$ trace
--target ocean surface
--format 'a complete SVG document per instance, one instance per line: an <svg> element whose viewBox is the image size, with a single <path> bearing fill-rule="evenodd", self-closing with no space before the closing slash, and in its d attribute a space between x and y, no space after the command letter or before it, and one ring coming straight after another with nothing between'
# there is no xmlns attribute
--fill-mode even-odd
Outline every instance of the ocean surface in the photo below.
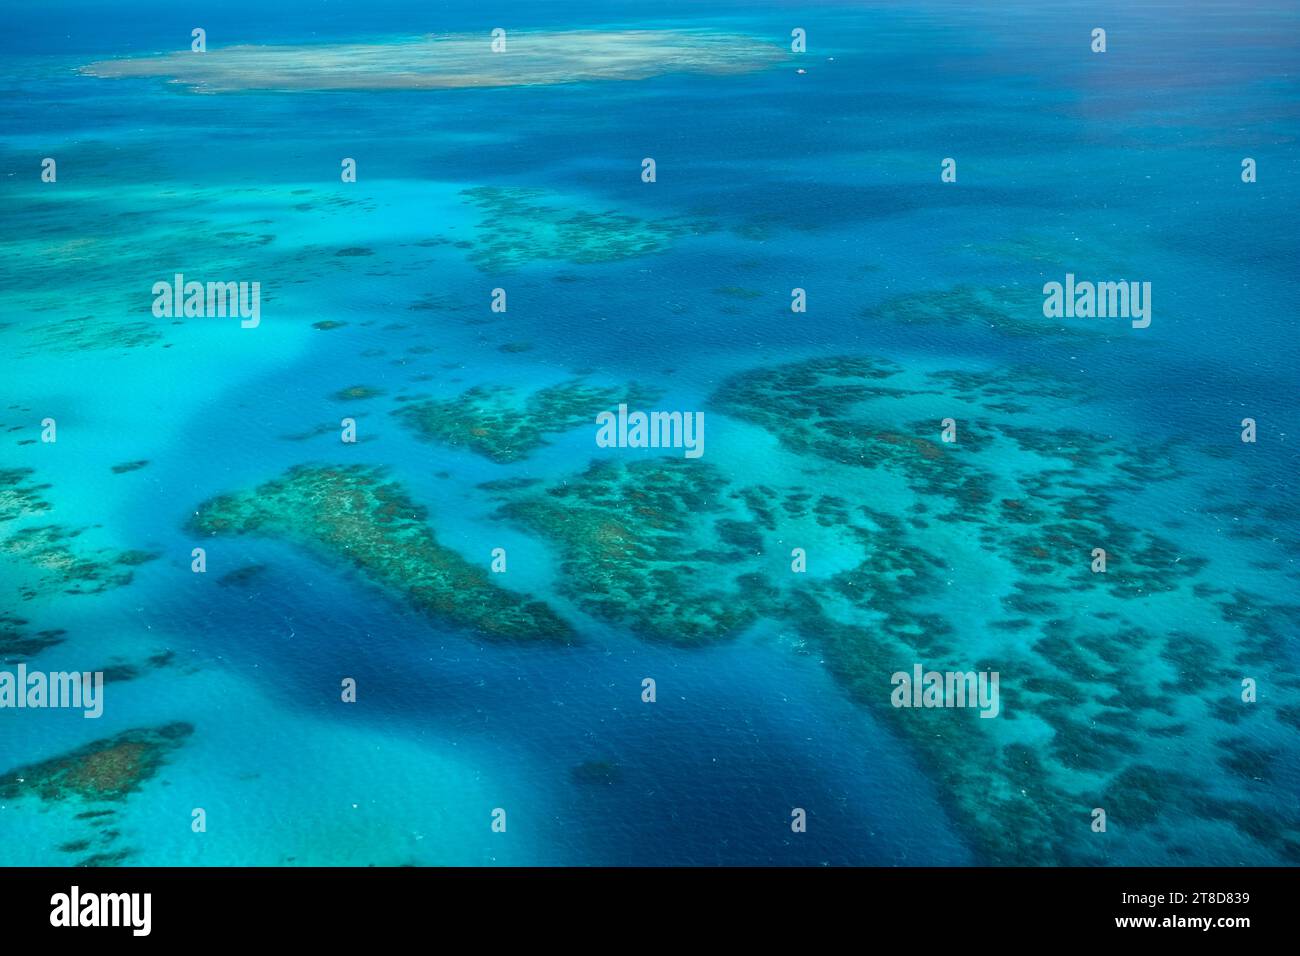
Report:
<svg viewBox="0 0 1300 956"><path fill-rule="evenodd" d="M1300 12L1293 3L737 3L51 2L0 9L0 670L105 671L102 718L71 709L0 709L0 865L1244 865L1300 863L1300 348L1295 331L1300 203ZM704 414L705 451L598 447L596 414L618 406ZM893 707L893 673L997 671L1001 712ZM1044 283L1149 282L1150 327L1119 317L1044 317ZM260 283L260 319L154 314L154 283L186 279ZM417 83L392 51L462 42L453 85ZM239 46L291 48L275 77L258 51L219 83L181 73ZM331 85L311 71L334 55L356 71ZM569 62L545 59L569 31L587 31ZM649 51L650 69L624 67L625 41ZM504 80L492 57L534 57Z"/></svg>

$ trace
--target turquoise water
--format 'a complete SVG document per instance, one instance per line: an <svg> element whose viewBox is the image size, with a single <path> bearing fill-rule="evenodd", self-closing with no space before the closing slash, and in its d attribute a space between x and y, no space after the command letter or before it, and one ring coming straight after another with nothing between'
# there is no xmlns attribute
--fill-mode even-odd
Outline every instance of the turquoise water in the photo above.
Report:
<svg viewBox="0 0 1300 956"><path fill-rule="evenodd" d="M70 4L0 14L4 76L0 554L4 667L132 671L107 685L102 719L61 711L0 711L0 863L181 865L1026 864L1243 865L1300 861L1300 714L1295 341L1297 12L1285 5L1025 5L709 4L368 5L357 10L300 1L289 5ZM204 90L162 76L111 78L78 72L93 62L186 49L192 26L206 28L210 53L234 44L392 44L415 35L634 29L736 35L774 53L741 73L693 72L469 89ZM467 578L431 612L414 589L433 553L343 520L336 485L295 484L291 507L264 488L298 466L383 468L442 551L486 572L493 547L510 555L506 574ZM706 454L597 448L593 412L570 421L536 394L574 380L648 408L705 411ZM890 674L913 666L1001 673L1002 715L892 709ZM1152 283L1152 321L1043 318L1041 287L1065 277ZM153 317L151 287L173 276L261 282L263 320ZM568 641L496 633L477 613L505 588L541 602L570 629ZM194 524L257 487L280 511L246 534ZM544 441L511 443L475 387L502 388L515 426L542 428ZM439 401L452 410L423 434L395 411ZM1107 574L1090 573L1092 547L1108 549ZM357 158L358 182L340 182L340 158ZM1092 27L1107 28L1108 52L1089 52ZM793 27L808 31L807 53L788 52ZM942 158L957 158L957 183L939 182ZM341 418L355 418L359 442L339 441ZM1240 181L1244 156L1258 161L1258 182ZM808 312L790 312L794 287L807 289ZM58 182L40 181L45 156L57 158ZM807 810L807 833L791 832L791 809ZM342 678L357 680L357 702L340 701ZM956 445L938 437L946 417L958 421ZM202 546L208 571L191 573L191 548Z"/></svg>

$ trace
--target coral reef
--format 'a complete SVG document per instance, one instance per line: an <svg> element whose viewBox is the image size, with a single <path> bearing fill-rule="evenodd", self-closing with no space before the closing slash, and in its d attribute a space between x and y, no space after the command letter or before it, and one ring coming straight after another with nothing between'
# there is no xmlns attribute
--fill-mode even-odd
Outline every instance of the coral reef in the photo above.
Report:
<svg viewBox="0 0 1300 956"><path fill-rule="evenodd" d="M560 592L586 612L605 621L621 623L646 640L683 646L705 644L729 638L754 621L759 611L743 583L731 580L753 556L733 546L721 548L714 546L714 528L731 515L730 503L719 496L727 481L713 466L681 458L624 462L595 462L587 471L541 493L505 501L497 514L542 535L556 545L561 561Z"/></svg>
<svg viewBox="0 0 1300 956"><path fill-rule="evenodd" d="M537 261L558 260L580 265L612 262L662 252L677 238L705 234L717 227L707 220L676 217L647 221L616 210L583 210L567 204L562 198L538 189L523 187L483 186L462 191L462 197L480 213L474 241L464 240L470 261L484 271L494 274L507 273Z"/></svg>
<svg viewBox="0 0 1300 956"><path fill-rule="evenodd" d="M1277 735L1295 712L1245 707L1237 697L1239 670L1267 663L1275 683L1295 690L1300 682L1280 664L1286 634L1300 624L1300 609L1243 589L1209 587L1203 578L1211 558L1121 516L1120 500L1194 475L1185 446L1166 439L1133 443L1070 425L1041 427L1091 400L1086 391L1041 369L1023 369L1023 385L979 370L925 372L868 356L829 356L738 373L720 384L709 407L769 431L788 459L780 473L816 475L816 484L746 483L702 461L607 459L542 489L530 480L480 485L502 502L496 514L549 541L560 563L559 590L583 612L655 643L696 646L733 638L763 620L810 645L849 695L908 741L979 861L996 864L1149 862L1135 844L1100 841L1090 828L1092 808L1106 807L1111 825L1162 842L1162 828L1175 818L1195 817L1254 843L1254 860L1300 862L1300 813L1267 787L1273 752L1257 738ZM1000 672L1000 718L986 721L969 709L898 709L890 704L891 675L919 663L936 670ZM830 573L790 574L790 545L815 540L836 556ZM951 409L962 421L957 442L941 441L938 418L919 414L921 407ZM1194 628L1154 629L1151 620L1223 621L1214 641ZM1095 546L1109 554L1105 572L1092 570ZM1178 860L1197 860L1197 850L1184 847ZM1224 786L1224 771L1246 790Z"/></svg>
<svg viewBox="0 0 1300 956"><path fill-rule="evenodd" d="M279 478L247 492L219 496L199 506L189 526L199 534L253 534L277 538L356 569L364 578L394 593L411 605L439 619L472 629L480 637L488 640L572 643L573 630L544 603L495 585L484 566L474 565L438 541L427 522L427 510L411 501L399 484L389 481L382 469L364 467L297 466Z"/></svg>
<svg viewBox="0 0 1300 956"><path fill-rule="evenodd" d="M485 55L485 38L466 34L395 39L384 43L320 43L305 45L238 45L213 49L198 57L186 52L98 61L80 68L83 74L105 78L164 77L206 93L240 91L443 89L637 80L672 72L723 74L751 72L782 61L786 55L779 45L749 36L682 30L577 30L569 31L512 31L508 39L508 56Z"/></svg>
<svg viewBox="0 0 1300 956"><path fill-rule="evenodd" d="M0 612L0 663L11 664L29 661L45 649L62 643L66 632L61 629L49 629L32 632L28 630L28 620L9 613Z"/></svg>
<svg viewBox="0 0 1300 956"><path fill-rule="evenodd" d="M374 387L362 385L354 385L335 392L331 397L336 401L362 401L381 396L385 394L383 390Z"/></svg>
<svg viewBox="0 0 1300 956"><path fill-rule="evenodd" d="M96 549L82 546L78 539L86 530L59 525L25 525L0 534L0 554L20 566L26 578L18 590L25 601L58 589L71 594L92 594L128 584L133 580L132 568L155 559L157 554L136 550ZM40 494L50 486L30 484L31 469L7 469L0 472L0 522L23 523L20 519L44 516L52 507Z"/></svg>
<svg viewBox="0 0 1300 956"><path fill-rule="evenodd" d="M146 782L154 777L170 756L193 732L192 724L174 722L159 727L127 730L108 738L95 741L69 753L32 765L19 768L0 776L0 799L11 800L32 796L46 802L58 802L74 798L84 801L120 801L136 791Z"/></svg>
<svg viewBox="0 0 1300 956"><path fill-rule="evenodd" d="M1105 332L1112 331L1105 323L1083 319L1078 321L1046 318L1043 314L1043 298L1039 289L1013 286L984 287L960 285L948 289L909 293L895 296L863 311L863 317L872 322L885 322L907 326L934 326L952 328L988 329L999 335L1018 337L1048 337L1079 343L1103 340Z"/></svg>
<svg viewBox="0 0 1300 956"><path fill-rule="evenodd" d="M467 449L502 464L521 460L546 443L545 436L585 425L593 425L598 412L613 409L622 401L633 405L654 400L654 393L635 385L625 389L589 385L577 378L524 394L511 386L475 386L453 399L412 401L392 413L423 440Z"/></svg>

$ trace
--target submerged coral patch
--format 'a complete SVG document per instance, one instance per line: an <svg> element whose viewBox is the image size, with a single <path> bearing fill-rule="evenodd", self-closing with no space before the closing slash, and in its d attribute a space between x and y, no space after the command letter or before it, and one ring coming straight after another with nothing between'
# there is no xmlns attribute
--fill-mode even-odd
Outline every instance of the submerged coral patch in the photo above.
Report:
<svg viewBox="0 0 1300 956"><path fill-rule="evenodd" d="M679 217L644 219L616 210L588 210L574 207L561 196L529 187L483 186L462 191L462 197L480 213L474 241L464 240L470 261L486 273L507 273L537 261L556 260L586 265L618 261L663 252L677 239L706 234L716 227L711 221Z"/></svg>
<svg viewBox="0 0 1300 956"><path fill-rule="evenodd" d="M931 326L988 330L999 335L1018 337L1051 337L1084 342L1101 338L1105 327L1087 323L1071 324L1044 317L1041 296L1036 289L1014 286L982 286L960 285L947 289L909 293L892 297L863 311L863 317L872 322L885 322L906 326Z"/></svg>
<svg viewBox="0 0 1300 956"><path fill-rule="evenodd" d="M721 383L710 407L769 431L789 458L788 471L816 463L819 484L855 490L847 497L800 485L740 484L712 466L688 461L601 461L541 491L533 481L484 485L504 500L498 514L549 541L561 564L561 592L584 612L651 641L693 646L732 638L763 619L791 631L819 650L826 666L850 696L894 727L935 779L940 797L983 863L1097 864L1137 851L1092 839L1090 808L1107 805L1113 825L1157 834L1172 814L1197 816L1253 841L1259 858L1287 862L1300 844L1300 815L1263 790L1269 753L1249 736L1273 733L1286 716L1234 706L1233 665L1277 658L1284 629L1252 609L1262 602L1281 620L1300 621L1287 605L1200 585L1210 558L1120 516L1115 494L1186 479L1185 450L1171 440L1136 445L1071 426L1042 429L1009 398L1015 387L980 371L917 372L871 357L833 356L742 372ZM900 711L890 705L890 674L918 664L950 672L1002 672L1000 720L945 709ZM1157 632L1145 624L1171 598L1194 610L1191 619L1221 619L1237 629L1228 647L1185 631ZM1025 395L1061 414L1089 398L1042 369L1025 371ZM812 539L837 554L838 571L807 576L786 572L790 544ZM962 416L962 438L949 444L917 409L935 401ZM1225 768L1254 789L1228 798L1208 783ZM1070 614L1064 597L1087 593L1091 615ZM1102 542L1110 564L1099 572L1092 549ZM1295 677L1272 667L1277 682L1294 687Z"/></svg>
<svg viewBox="0 0 1300 956"><path fill-rule="evenodd" d="M353 385L335 392L331 397L336 401L362 401L381 396L385 393L382 389L364 385Z"/></svg>
<svg viewBox="0 0 1300 956"><path fill-rule="evenodd" d="M138 550L115 551L111 549L87 547L78 540L85 530L54 524L38 525L22 522L24 518L43 517L52 507L41 494L51 486L30 483L31 469L0 469L0 523L13 522L21 527L7 525L0 535L0 557L10 558L27 578L18 588L24 600L57 590L72 594L90 594L129 584L133 579L132 568L156 559L157 554Z"/></svg>
<svg viewBox="0 0 1300 956"><path fill-rule="evenodd" d="M1119 849L1089 838L1088 812L1105 806L1114 824L1138 831L1181 813L1224 824L1255 842L1260 859L1292 860L1300 831L1300 814L1258 791L1248 801L1219 799L1209 783L1223 766L1257 784L1263 751L1233 727L1246 721L1263 734L1277 718L1231 703L1237 689L1229 661L1278 660L1283 630L1274 620L1300 621L1294 609L1255 595L1226 602L1199 585L1210 558L1120 517L1115 494L1186 479L1185 453L1173 440L1129 444L1076 427L1041 428L1024 422L1025 411L1006 401L1022 384L975 371L916 374L874 359L830 357L753 370L724 381L712 400L716 409L769 430L789 453L824 462L865 500L901 480L923 520L906 520L868 505L831 502L820 525L853 543L865 559L827 579L803 581L780 606L786 619L823 652L827 665L855 699L876 710L913 744L981 860L997 863L1099 863ZM981 722L947 710L900 712L884 704L888 674L920 660L937 669L1002 671L1003 718ZM796 539L785 522L804 515L809 500L763 487L743 491L762 532ZM1237 632L1212 642L1185 632L1162 633L1141 624L1173 596L1197 619L1234 622ZM1088 395L1045 372L1025 370L1023 390L1038 406L1064 414ZM909 408L936 395L962 416L962 437L949 445L935 440L935 420L911 420ZM1063 598L1086 593L1095 621L1069 612ZM946 593L961 601L961 638L952 613L934 596ZM966 580L983 582L977 600L951 589ZM1186 695L1190 686L1202 696L1222 695L1222 707ZM1097 566L1096 547L1108 552L1105 569ZM1269 664L1279 683L1296 680Z"/></svg>
<svg viewBox="0 0 1300 956"><path fill-rule="evenodd" d="M453 399L410 402L392 413L423 440L467 449L502 464L522 460L546 443L546 436L563 432L594 421L599 412L609 410L620 402L653 400L654 393L635 385L625 389L590 385L577 378L526 393L509 386L475 386Z"/></svg>
<svg viewBox="0 0 1300 956"><path fill-rule="evenodd" d="M156 344L165 340L162 331L154 324L143 322L87 321L83 319L71 319L48 323L35 324L31 328L32 348L41 352L66 353L81 353L85 351L138 348Z"/></svg>
<svg viewBox="0 0 1300 956"><path fill-rule="evenodd" d="M64 631L60 629L51 629L32 632L28 626L30 621L8 613L0 613L0 663L10 664L28 661L47 648L60 644L64 639Z"/></svg>
<svg viewBox="0 0 1300 956"><path fill-rule="evenodd" d="M192 724L173 722L157 728L128 730L108 738L95 741L67 754L14 770L0 777L0 799L14 800L31 795L45 802L56 802L74 798L86 801L117 801L125 798L155 776L167 759L193 732Z"/></svg>
<svg viewBox="0 0 1300 956"><path fill-rule="evenodd" d="M707 644L734 637L758 617L761 601L747 590L742 573L755 556L742 548L716 545L715 527L732 516L734 504L721 495L728 482L719 470L703 462L669 459L630 463L600 462L540 494L527 494L504 503L498 513L553 542L561 558L560 592L596 619L624 624L647 641L685 646Z"/></svg>
<svg viewBox="0 0 1300 956"><path fill-rule="evenodd" d="M570 643L575 639L572 630L546 603L495 585L484 566L474 565L438 541L427 521L428 511L410 499L400 485L387 479L383 469L363 467L296 466L280 477L247 492L219 496L198 507L190 528L204 534L253 534L284 540L324 558L350 565L368 580L396 594L412 606L435 617L470 629L486 640Z"/></svg>
<svg viewBox="0 0 1300 956"><path fill-rule="evenodd" d="M16 519L40 514L49 510L51 506L40 493L50 488L49 484L32 484L31 479L34 473L31 469L20 468L0 469L0 522L12 521Z"/></svg>
<svg viewBox="0 0 1300 956"><path fill-rule="evenodd" d="M23 590L27 595L58 588L69 594L90 594L129 584L133 579L131 568L156 558L155 554L138 551L115 552L110 549L76 549L72 545L82 532L59 526L25 527L0 541L0 554L14 559L38 575L38 583Z"/></svg>

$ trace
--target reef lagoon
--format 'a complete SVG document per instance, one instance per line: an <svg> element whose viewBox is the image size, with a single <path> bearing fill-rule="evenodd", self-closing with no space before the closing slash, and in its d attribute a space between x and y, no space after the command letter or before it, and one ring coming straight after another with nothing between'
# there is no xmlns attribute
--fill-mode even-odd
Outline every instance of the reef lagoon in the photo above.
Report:
<svg viewBox="0 0 1300 956"><path fill-rule="evenodd" d="M52 0L40 10L1 10L3 221L0 257L0 670L103 672L102 711L0 708L0 865L932 865L1233 866L1300 863L1300 352L1296 340L1300 13L1284 3L1129 4L787 3L326 4L111 4ZM704 452L597 443L597 418L620 408L703 414ZM931 707L892 678L922 672L998 674L998 707ZM204 300L155 313L153 287L178 275L203 283L258 283L256 327ZM1113 298L1137 282L1147 325L1116 311L1044 308L1044 286L1069 280Z"/></svg>

